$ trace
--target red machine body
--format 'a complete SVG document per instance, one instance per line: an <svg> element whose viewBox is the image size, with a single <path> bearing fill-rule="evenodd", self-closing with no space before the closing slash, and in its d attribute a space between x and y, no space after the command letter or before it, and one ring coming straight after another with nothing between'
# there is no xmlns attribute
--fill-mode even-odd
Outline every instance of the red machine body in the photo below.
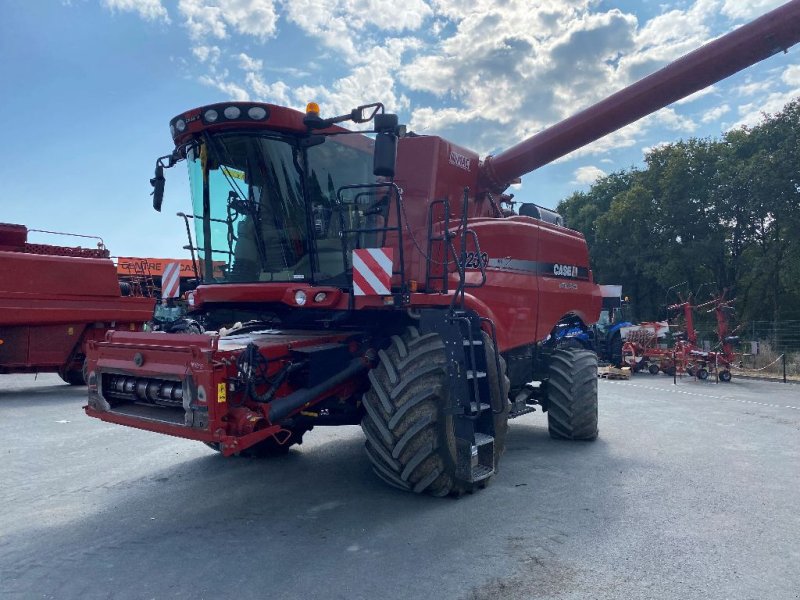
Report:
<svg viewBox="0 0 800 600"><path fill-rule="evenodd" d="M164 184L163 170L185 160L188 165L194 213L182 217L193 220L201 283L188 297L193 316L209 330L205 335L146 335L117 331L89 346L89 415L110 422L206 442L224 454L284 450L315 425L362 424L374 471L397 488L440 495L472 491L494 473L508 419L541 407L548 412L551 436L590 440L597 435L596 355L559 347L554 333L558 326L588 327L598 319L602 297L592 277L585 239L544 208L526 205L515 215L502 192L515 178L800 40L800 0L796 0L715 41L601 103L484 162L475 153L439 137L408 134L378 104L355 108L351 114L322 120L315 104L304 114L288 108L253 102L227 102L200 107L175 116L169 124L176 150L156 162L154 207L160 211ZM374 122L375 139L339 128L346 121Z"/></svg>
<svg viewBox="0 0 800 600"><path fill-rule="evenodd" d="M102 340L110 329L141 330L143 324L151 318L153 306L153 299L121 296L115 268L105 248L91 249L28 243L27 238L28 230L24 225L0 224L0 373L27 372L59 372L69 383L80 383L86 346L90 340Z"/></svg>

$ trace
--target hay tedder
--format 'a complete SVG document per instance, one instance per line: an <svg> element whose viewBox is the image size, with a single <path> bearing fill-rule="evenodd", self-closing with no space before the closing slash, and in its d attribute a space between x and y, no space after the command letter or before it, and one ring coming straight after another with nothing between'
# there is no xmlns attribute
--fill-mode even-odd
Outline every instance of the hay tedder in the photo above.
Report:
<svg viewBox="0 0 800 600"><path fill-rule="evenodd" d="M456 495L483 487L496 470L504 448L508 419L540 409L547 412L550 435L560 439L593 440L598 434L596 355L589 350L560 346L552 332L562 325L588 328L600 315L601 293L592 278L584 236L563 226L559 216L531 204L511 212L505 190L513 180L637 119L795 44L800 38L800 0L796 0L686 56L611 97L501 153L485 158L440 137L410 133L380 103L362 106L345 115L325 119L311 102L305 112L254 102L224 102L184 111L169 122L175 150L158 160L153 180L155 209L161 210L166 169L185 160L191 185L195 250L201 284L188 296L192 317L201 322L206 334L148 334L118 331L90 344L88 415L105 421L206 443L224 456L282 454L315 426L360 424L366 438L366 453L377 476L400 489L439 496ZM374 137L340 127L346 121L371 125Z"/></svg>
<svg viewBox="0 0 800 600"><path fill-rule="evenodd" d="M669 348L659 342L659 338L663 338L669 330L669 324L665 322L643 323L625 332L625 342L622 350L624 362L635 372L646 370L652 374L664 373L668 375L685 374L704 380L711 375L717 375L720 381L728 382L732 379L730 369L736 358L734 347L739 338L730 334L729 317L732 312L733 300L726 300L727 291L701 305L693 305L690 298L667 307L668 312L683 312L685 331L673 333L674 345ZM698 345L697 332L694 327L694 312L699 310L714 312L717 325L717 334L719 341L719 350L705 350Z"/></svg>

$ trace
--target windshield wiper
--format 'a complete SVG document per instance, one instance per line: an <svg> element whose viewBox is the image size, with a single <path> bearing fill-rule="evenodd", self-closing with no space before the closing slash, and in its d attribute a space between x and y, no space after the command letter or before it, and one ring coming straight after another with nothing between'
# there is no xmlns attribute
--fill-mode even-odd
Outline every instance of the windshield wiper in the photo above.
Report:
<svg viewBox="0 0 800 600"><path fill-rule="evenodd" d="M228 199L229 244L231 244L230 238L232 234L233 222L240 216L244 215L250 217L249 221L252 224L259 264L262 272L268 272L266 246L262 235L261 226L261 214L259 205L252 199L244 200L238 195L236 191L230 190Z"/></svg>

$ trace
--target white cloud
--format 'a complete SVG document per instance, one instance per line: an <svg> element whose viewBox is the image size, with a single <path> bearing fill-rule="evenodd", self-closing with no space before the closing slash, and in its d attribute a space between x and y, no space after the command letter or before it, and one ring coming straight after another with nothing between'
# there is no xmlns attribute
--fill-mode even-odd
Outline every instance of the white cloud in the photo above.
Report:
<svg viewBox="0 0 800 600"><path fill-rule="evenodd" d="M259 71L263 69L263 61L259 59L256 59L244 53L241 53L238 55L239 65L242 70L249 71Z"/></svg>
<svg viewBox="0 0 800 600"><path fill-rule="evenodd" d="M363 62L372 43L357 43L364 39L364 28L374 27L383 32L417 31L434 12L424 0L407 0L400 2L393 0L292 0L284 4L287 19L312 36L320 40L323 45L339 53L350 63L358 63Z"/></svg>
<svg viewBox="0 0 800 600"><path fill-rule="evenodd" d="M250 94L242 87L228 80L228 73L224 72L219 75L204 75L199 78L200 82L216 89L222 92L226 95L226 99L238 101L246 101L250 100Z"/></svg>
<svg viewBox="0 0 800 600"><path fill-rule="evenodd" d="M639 80L683 55L695 49L710 40L711 34L708 25L711 16L718 6L718 0L698 0L687 10L672 10L652 18L641 27L636 36L636 50L622 57L620 61L620 72L622 79L630 82Z"/></svg>
<svg viewBox="0 0 800 600"><path fill-rule="evenodd" d="M167 11L161 3L161 0L102 0L102 4L107 8L113 11L132 12L136 12L142 18L146 20L153 21L160 20L166 23L170 23L170 19Z"/></svg>
<svg viewBox="0 0 800 600"><path fill-rule="evenodd" d="M598 179L607 175L607 173L595 166L582 166L575 170L573 174L574 179L572 183L583 185L589 185L594 183Z"/></svg>
<svg viewBox="0 0 800 600"><path fill-rule="evenodd" d="M480 0L466 10L457 3L437 2L437 16L451 18L452 24L437 45L428 47L400 69L399 80L412 91L431 93L438 101L418 105L412 113L411 128L448 133L453 128L462 133L461 141L482 152L504 147L528 136L613 92L616 87L615 65L620 53L633 50L636 18L617 9L599 13L589 11L590 2L549 0L533 4L517 0L501 3ZM466 140L463 125L470 123Z"/></svg>
<svg viewBox="0 0 800 600"><path fill-rule="evenodd" d="M800 65L790 65L784 71L781 76L782 81L788 85L800 87Z"/></svg>
<svg viewBox="0 0 800 600"><path fill-rule="evenodd" d="M697 124L691 118L678 114L673 108L665 108L658 111L652 115L653 120L657 123L677 132L692 133L697 129Z"/></svg>
<svg viewBox="0 0 800 600"><path fill-rule="evenodd" d="M642 153L645 158L648 155L652 152L670 145L671 142L661 141L649 146L643 147L642 149Z"/></svg>
<svg viewBox="0 0 800 600"><path fill-rule="evenodd" d="M746 83L741 85L736 89L736 93L740 96L751 96L768 91L773 85L773 81L769 79L758 81L749 81Z"/></svg>
<svg viewBox="0 0 800 600"><path fill-rule="evenodd" d="M738 107L740 118L738 122L734 124L734 128L745 126L751 127L756 125L762 121L765 114L774 114L782 111L786 104L800 97L800 88L796 88L787 91L770 93L764 100L753 102Z"/></svg>
<svg viewBox="0 0 800 600"><path fill-rule="evenodd" d="M207 62L213 65L218 62L221 54L220 48L216 46L201 46L192 47L192 54L202 63L206 63Z"/></svg>
<svg viewBox="0 0 800 600"><path fill-rule="evenodd" d="M732 19L749 20L757 17L785 3L786 0L725 0L721 12Z"/></svg>
<svg viewBox="0 0 800 600"><path fill-rule="evenodd" d="M253 72L248 72L246 78L246 82L249 88L254 92L256 100L286 106L292 105L293 103L290 93L291 89L287 84L282 81L277 81L269 84L264 81L261 76Z"/></svg>
<svg viewBox="0 0 800 600"><path fill-rule="evenodd" d="M443 135L485 154L514 144L606 97L716 36L723 23L767 10L773 0L682 0L661 7L662 13L646 21L618 9L603 9L599 0L503 0L407 0L401 4L393 0L177 0L178 10L192 39L199 44L191 51L206 73L199 80L233 98L255 98L301 109L310 99L320 102L326 114L341 114L362 103L382 100L389 110L410 111L409 126L416 131ZM570 154L565 160L641 145L644 137L656 130L692 135L701 123L711 123L732 110L726 103L714 109L698 103L718 91L712 86ZM278 33L279 12L287 29L300 30L299 40L317 52L316 64L283 64L252 45L252 38L264 41ZM735 91L749 102L739 109L742 119L772 101L758 99L787 85L800 87L800 68L790 68L766 81L747 82ZM160 4L160 0L102 0L109 5ZM696 120L685 114L691 102Z"/></svg>
<svg viewBox="0 0 800 600"><path fill-rule="evenodd" d="M419 46L418 39L406 37L387 39L383 46L372 48L364 64L357 66L347 75L335 81L330 85L311 85L299 86L292 94L295 106L304 107L307 101L317 101L325 114L342 114L359 105L377 101L383 102L389 111L407 110L410 105L408 98L397 90L394 74L399 67L404 53Z"/></svg>
<svg viewBox="0 0 800 600"><path fill-rule="evenodd" d="M703 123L710 123L719 120L723 116L729 112L730 112L731 108L728 104L724 104L717 107L712 108L705 113L701 119Z"/></svg>
<svg viewBox="0 0 800 600"><path fill-rule="evenodd" d="M270 37L276 32L277 16L272 0L179 0L178 8L184 19L184 23L193 39L202 39L209 37L224 39L228 37L230 29L240 34L251 36L264 40Z"/></svg>
<svg viewBox="0 0 800 600"><path fill-rule="evenodd" d="M694 102L697 100L706 96L717 92L717 88L714 86L710 86L700 90L682 99L675 102L674 105L680 106Z"/></svg>

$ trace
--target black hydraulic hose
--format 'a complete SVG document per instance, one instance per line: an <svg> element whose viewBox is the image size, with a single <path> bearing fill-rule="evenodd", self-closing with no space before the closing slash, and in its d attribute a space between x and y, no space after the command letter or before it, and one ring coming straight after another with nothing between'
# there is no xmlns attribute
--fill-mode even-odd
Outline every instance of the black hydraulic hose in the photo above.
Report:
<svg viewBox="0 0 800 600"><path fill-rule="evenodd" d="M313 387L301 389L286 396L273 400L270 405L269 418L273 424L281 420L293 411L301 407L333 387L342 383L353 376L368 368L366 361L361 358L355 358L343 370L325 381L320 383Z"/></svg>

